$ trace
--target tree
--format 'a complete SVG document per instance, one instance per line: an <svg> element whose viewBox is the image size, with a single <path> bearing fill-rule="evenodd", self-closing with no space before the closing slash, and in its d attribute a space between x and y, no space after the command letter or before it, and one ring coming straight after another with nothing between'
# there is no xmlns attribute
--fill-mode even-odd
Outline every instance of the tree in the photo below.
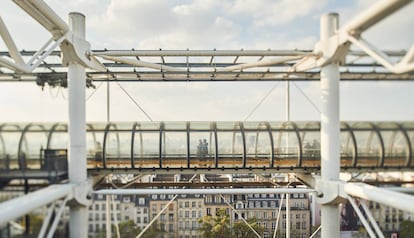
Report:
<svg viewBox="0 0 414 238"><path fill-rule="evenodd" d="M231 233L230 226L230 221L229 217L226 213L226 209L219 209L216 213L216 217L209 216L207 215L200 219L199 222L202 226L198 229L201 231L202 235L203 238L226 238L230 237Z"/></svg>
<svg viewBox="0 0 414 238"><path fill-rule="evenodd" d="M413 221L406 220L401 222L400 227L399 237L402 238L409 238L413 236L414 232L414 221Z"/></svg>
<svg viewBox="0 0 414 238"><path fill-rule="evenodd" d="M140 230L138 226L131 220L127 220L129 221L122 222L118 224L121 238L134 238L139 234Z"/></svg>
<svg viewBox="0 0 414 238"><path fill-rule="evenodd" d="M233 237L236 238L253 238L257 237L257 236L247 224L243 221L239 221L239 222L234 223L233 228ZM249 225L260 235L262 235L264 230L265 229L257 224L257 220L254 216L253 218L249 218L246 220Z"/></svg>
<svg viewBox="0 0 414 238"><path fill-rule="evenodd" d="M155 221L143 235L142 237L145 238L156 238L161 236L161 234L165 231L163 231L160 229L157 221ZM142 231L140 230L139 230L135 237Z"/></svg>

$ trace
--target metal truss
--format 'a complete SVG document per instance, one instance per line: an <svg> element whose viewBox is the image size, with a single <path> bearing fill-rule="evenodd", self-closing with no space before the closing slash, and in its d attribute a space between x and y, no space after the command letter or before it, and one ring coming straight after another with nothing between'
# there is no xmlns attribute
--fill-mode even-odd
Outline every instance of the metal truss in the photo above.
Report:
<svg viewBox="0 0 414 238"><path fill-rule="evenodd" d="M91 51L91 55L104 67L104 71L88 70L86 74L88 82L114 81L137 82L162 82L215 81L219 82L240 81L320 81L320 70L295 71L291 69L303 58L313 56L311 52L304 50L297 50L291 51L285 50L159 50L101 50ZM40 85L48 84L52 86L66 86L67 68L62 62L62 51L52 51L39 62L36 68L28 72L14 71L0 67L0 82L36 82ZM341 70L341 81L378 81L382 80L405 81L414 80L414 73L408 72L396 75L374 61L369 55L362 51L352 51L347 54L346 61ZM404 51L390 51L386 53L392 61L399 61L408 53ZM19 54L30 63L35 56L40 53L33 51L23 51ZM0 59L7 59L9 52L0 52Z"/></svg>

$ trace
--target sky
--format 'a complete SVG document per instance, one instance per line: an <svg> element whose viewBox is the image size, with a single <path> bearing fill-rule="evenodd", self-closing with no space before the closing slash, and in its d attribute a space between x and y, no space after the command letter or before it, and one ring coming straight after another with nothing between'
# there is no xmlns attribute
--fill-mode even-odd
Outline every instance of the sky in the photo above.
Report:
<svg viewBox="0 0 414 238"><path fill-rule="evenodd" d="M45 0L47 4L65 21L69 12L82 12L86 17L86 38L91 44L93 50L109 49L114 50L142 49L149 50L157 49L226 50L265 50L269 49L280 50L312 50L319 37L319 17L326 12L338 12L340 16L340 25L344 25L359 13L374 4L374 0L357 1L299 0L182 0L80 0L66 1L63 5L61 0ZM191 82L143 83L120 83L154 121L286 121L286 82ZM340 118L344 121L414 121L414 82L340 82ZM61 88L39 87L34 83L2 83L0 85L0 122L42 122L67 121L67 90ZM414 4L413 3L378 24L362 35L380 49L389 50L408 50L414 42L412 27L414 20ZM0 14L20 50L37 50L50 38L49 33L11 1L0 1ZM320 82L295 82L290 85L290 121L320 120ZM110 87L110 121L148 121L145 116L115 82ZM107 121L107 86L96 83L97 89L87 89L87 121ZM0 40L0 51L7 50ZM266 94L274 87L273 91L265 98Z"/></svg>

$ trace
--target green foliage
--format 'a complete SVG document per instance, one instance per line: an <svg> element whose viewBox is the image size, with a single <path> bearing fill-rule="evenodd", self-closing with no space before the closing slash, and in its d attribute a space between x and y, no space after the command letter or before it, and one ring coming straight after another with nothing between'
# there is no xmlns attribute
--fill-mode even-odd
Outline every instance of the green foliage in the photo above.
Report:
<svg viewBox="0 0 414 238"><path fill-rule="evenodd" d="M253 238L257 237L256 235L249 227L244 221L240 221L233 224L233 227L230 227L230 217L226 213L226 209L219 209L215 217L211 216L205 216L199 220L200 226L199 230L201 233L203 238L223 238L221 237L230 238ZM264 228L258 225L256 218L250 218L246 220L252 228L253 227L258 234L262 236L263 234Z"/></svg>
<svg viewBox="0 0 414 238"><path fill-rule="evenodd" d="M226 211L225 209L221 209L219 210L218 210L215 217L209 216L205 216L199 220L199 223L201 223L201 227L199 229L202 234L202 238L209 238L226 237L226 238L230 237L231 233L230 224L230 219L228 215L227 216Z"/></svg>
<svg viewBox="0 0 414 238"><path fill-rule="evenodd" d="M122 222L118 225L121 238L134 238L139 234L140 230L134 222L135 221L129 220L128 221Z"/></svg>
<svg viewBox="0 0 414 238"><path fill-rule="evenodd" d="M244 221L240 221L233 224L233 236L231 237L238 238L253 238L257 237L257 236ZM246 220L247 222L257 233L261 235L263 232L264 230L265 229L257 224L257 219L254 217Z"/></svg>
<svg viewBox="0 0 414 238"><path fill-rule="evenodd" d="M400 227L399 237L402 238L409 238L413 237L414 231L414 221L410 221L406 220L406 221L401 222Z"/></svg>
<svg viewBox="0 0 414 238"><path fill-rule="evenodd" d="M30 225L29 230L29 234L37 234L39 233L43 223L43 217L40 215L32 213L29 214ZM22 227L25 227L25 219L23 219L22 222Z"/></svg>

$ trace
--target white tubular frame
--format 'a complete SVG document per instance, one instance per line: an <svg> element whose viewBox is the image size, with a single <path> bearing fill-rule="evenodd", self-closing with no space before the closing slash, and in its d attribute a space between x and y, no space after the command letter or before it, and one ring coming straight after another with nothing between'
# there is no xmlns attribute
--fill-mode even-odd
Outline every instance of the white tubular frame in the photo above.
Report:
<svg viewBox="0 0 414 238"><path fill-rule="evenodd" d="M20 197L0 203L0 209L1 213L0 220L0 224L3 224L9 221L14 220L24 215L29 213L37 208L45 206L63 198L67 197L72 198L73 194L74 184L65 184L63 185L52 185L46 188L42 189L36 191Z"/></svg>
<svg viewBox="0 0 414 238"><path fill-rule="evenodd" d="M383 188L378 188L374 186L362 183L346 183L343 188L345 193L357 197L367 200L373 201L392 207L412 213L414 213L414 196L401 193L393 191Z"/></svg>

